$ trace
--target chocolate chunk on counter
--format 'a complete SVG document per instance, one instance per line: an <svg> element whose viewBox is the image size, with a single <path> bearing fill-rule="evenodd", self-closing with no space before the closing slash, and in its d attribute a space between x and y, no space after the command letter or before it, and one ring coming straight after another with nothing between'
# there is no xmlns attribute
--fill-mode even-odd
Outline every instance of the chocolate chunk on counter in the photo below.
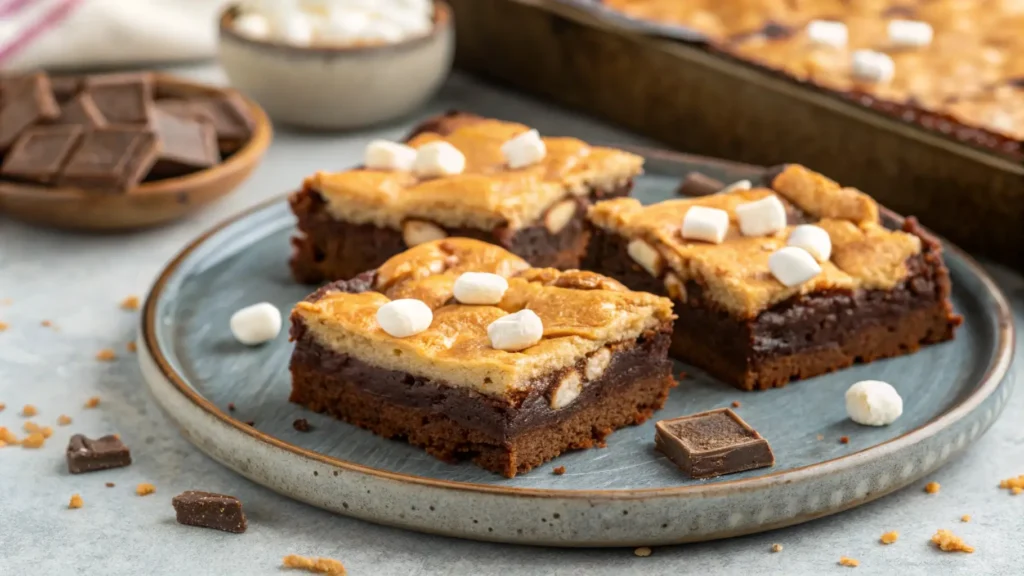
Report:
<svg viewBox="0 0 1024 576"><path fill-rule="evenodd" d="M676 195L684 197L699 197L714 194L721 190L725 187L725 183L698 172L691 172L682 181L676 191Z"/></svg>
<svg viewBox="0 0 1024 576"><path fill-rule="evenodd" d="M7 153L0 169L0 176L14 180L45 184L56 181L65 163L81 139L83 129L78 126L67 125L65 126L38 126L25 130Z"/></svg>
<svg viewBox="0 0 1024 576"><path fill-rule="evenodd" d="M69 472L73 474L83 473L128 466L132 461L129 449L117 436L109 435L93 440L80 434L76 434L71 437L66 453L66 457Z"/></svg>
<svg viewBox="0 0 1024 576"><path fill-rule="evenodd" d="M139 183L156 161L158 153L157 137L150 131L142 127L110 127L85 133L80 144L66 165L60 179L60 184L64 185L109 192L123 192Z"/></svg>
<svg viewBox="0 0 1024 576"><path fill-rule="evenodd" d="M212 124L199 118L178 116L158 107L153 114L155 128L159 145L159 155L157 161L149 175L149 179L177 177L214 166L220 161L220 156L216 132Z"/></svg>
<svg viewBox="0 0 1024 576"><path fill-rule="evenodd" d="M214 529L234 533L242 533L246 531L247 521L243 510L241 501L232 496L199 491L187 491L172 498L172 505L175 509L177 522L181 524Z"/></svg>
<svg viewBox="0 0 1024 576"><path fill-rule="evenodd" d="M87 77L84 83L84 90L89 94L108 123L113 124L148 125L151 121L153 101L153 82L152 75L148 73L129 73L125 74L111 74Z"/></svg>
<svg viewBox="0 0 1024 576"><path fill-rule="evenodd" d="M93 129L107 127L107 122L89 93L80 93L64 103L61 108L59 117L54 122L55 124L72 125L79 125L86 129Z"/></svg>
<svg viewBox="0 0 1024 576"><path fill-rule="evenodd" d="M45 74L39 73L24 77L19 77L6 80L4 84L4 98L2 108L0 108L0 155L7 151L24 129L35 123L56 118L60 112L59 106L54 97L49 79Z"/></svg>
<svg viewBox="0 0 1024 576"><path fill-rule="evenodd" d="M730 409L724 408L656 422L656 447L691 477L696 479L709 478L774 465L774 456L767 441Z"/></svg>

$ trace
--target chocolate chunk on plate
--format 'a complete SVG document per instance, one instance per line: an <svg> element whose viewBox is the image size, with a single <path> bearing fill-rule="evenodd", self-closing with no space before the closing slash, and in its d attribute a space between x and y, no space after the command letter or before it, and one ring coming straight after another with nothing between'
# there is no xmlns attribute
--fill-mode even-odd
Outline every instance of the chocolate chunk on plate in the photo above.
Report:
<svg viewBox="0 0 1024 576"><path fill-rule="evenodd" d="M157 160L158 148L156 136L146 128L124 127L110 127L85 133L80 144L67 163L60 178L61 185L111 192L122 192L136 185L149 171Z"/></svg>
<svg viewBox="0 0 1024 576"><path fill-rule="evenodd" d="M69 473L75 474L129 466L132 462L129 449L117 436L109 435L93 440L81 434L76 434L71 437L66 453Z"/></svg>
<svg viewBox="0 0 1024 576"><path fill-rule="evenodd" d="M725 183L698 172L691 172L682 181L676 191L676 195L684 197L696 197L705 196L717 193L725 187Z"/></svg>
<svg viewBox="0 0 1024 576"><path fill-rule="evenodd" d="M177 522L181 524L215 529L233 533L242 533L246 531L247 521L243 510L241 501L232 496L200 491L187 491L172 498L172 505L175 510Z"/></svg>
<svg viewBox="0 0 1024 576"><path fill-rule="evenodd" d="M84 82L84 88L109 124L148 125L151 121L153 101L153 79L150 73L128 73L126 74L110 74L87 77Z"/></svg>
<svg viewBox="0 0 1024 576"><path fill-rule="evenodd" d="M214 166L220 161L216 131L211 123L196 117L185 117L176 115L158 107L154 112L154 122L159 144L159 154L157 162L150 174L150 178L167 178L179 176Z"/></svg>
<svg viewBox="0 0 1024 576"><path fill-rule="evenodd" d="M33 74L33 75L5 80L3 105L0 109L0 154L4 153L17 139L23 130L35 123L56 118L59 114L60 110L53 94L49 79L44 73Z"/></svg>
<svg viewBox="0 0 1024 576"><path fill-rule="evenodd" d="M66 161L77 145L83 132L82 127L70 125L38 126L25 130L7 153L0 169L0 176L14 180L44 184L55 181Z"/></svg>
<svg viewBox="0 0 1024 576"><path fill-rule="evenodd" d="M767 441L729 408L724 408L656 422L656 447L688 475L696 479L709 478L774 465L774 456Z"/></svg>
<svg viewBox="0 0 1024 576"><path fill-rule="evenodd" d="M89 93L81 93L66 102L61 106L60 116L53 122L56 124L79 125L87 129L93 129L107 127L107 122Z"/></svg>

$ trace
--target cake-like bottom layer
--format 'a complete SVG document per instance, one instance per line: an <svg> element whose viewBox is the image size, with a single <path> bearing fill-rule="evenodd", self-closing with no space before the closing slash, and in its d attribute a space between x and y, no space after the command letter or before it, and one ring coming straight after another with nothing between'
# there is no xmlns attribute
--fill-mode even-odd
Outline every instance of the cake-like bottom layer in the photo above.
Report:
<svg viewBox="0 0 1024 576"><path fill-rule="evenodd" d="M908 277L892 290L847 291L836 290L798 296L769 308L753 319L738 319L719 309L704 297L704 288L695 282L687 282L685 301L676 301L675 310L677 317L671 352L674 357L705 370L714 376L744 390L767 389L866 362L912 353L924 345L952 339L954 330L962 320L952 312L948 272L941 260L941 247L909 218L904 230L922 237L924 252L908 261ZM667 295L663 281L648 274L629 257L625 238L598 229L594 232L584 267L612 277L632 289Z"/></svg>
<svg viewBox="0 0 1024 576"><path fill-rule="evenodd" d="M625 426L642 423L664 405L670 390L675 384L667 354L670 338L667 324L662 331L645 334L637 343L616 345L607 368L600 376L585 385L576 400L559 409L551 408L551 399L566 371L561 371L540 382L521 398L510 400L500 399L403 373L382 369L318 345L299 325L292 328L297 343L291 364L293 383L291 400L318 412L324 412L385 437L404 440L445 461L470 459L483 468L511 478L569 451L601 445L608 434Z"/></svg>

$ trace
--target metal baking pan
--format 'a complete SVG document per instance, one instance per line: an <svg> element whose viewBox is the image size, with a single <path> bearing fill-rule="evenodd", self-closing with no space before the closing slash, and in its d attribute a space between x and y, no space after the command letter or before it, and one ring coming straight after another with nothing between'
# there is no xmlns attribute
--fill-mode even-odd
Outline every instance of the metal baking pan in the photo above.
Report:
<svg viewBox="0 0 1024 576"><path fill-rule="evenodd" d="M917 215L924 223L967 249L1024 269L1024 163L1010 155L952 138L939 125L933 131L850 100L794 81L781 75L714 52L705 46L651 36L648 31L625 27L609 15L581 8L583 0L450 0L458 19L456 65L462 69L591 114L684 150L762 165L800 162L847 185L859 187L898 212Z"/></svg>

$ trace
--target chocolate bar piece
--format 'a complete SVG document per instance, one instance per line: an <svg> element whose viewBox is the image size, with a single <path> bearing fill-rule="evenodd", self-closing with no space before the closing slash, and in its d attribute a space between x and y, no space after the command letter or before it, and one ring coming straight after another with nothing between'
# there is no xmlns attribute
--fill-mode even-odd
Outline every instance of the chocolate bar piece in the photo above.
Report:
<svg viewBox="0 0 1024 576"><path fill-rule="evenodd" d="M691 477L697 479L714 477L774 465L774 456L767 441L730 409L724 408L656 422L656 447Z"/></svg>
<svg viewBox="0 0 1024 576"><path fill-rule="evenodd" d="M60 116L53 122L56 124L79 125L87 129L93 129L106 127L108 123L89 93L85 92L79 94L66 102L61 107Z"/></svg>
<svg viewBox="0 0 1024 576"><path fill-rule="evenodd" d="M110 124L149 124L151 120L153 97L153 81L149 73L133 74L112 74L88 77L84 83L85 90L90 94L98 109Z"/></svg>
<svg viewBox="0 0 1024 576"><path fill-rule="evenodd" d="M55 98L58 103L64 103L75 97L81 89L82 85L82 77L78 76L51 76L50 81Z"/></svg>
<svg viewBox="0 0 1024 576"><path fill-rule="evenodd" d="M178 116L157 107L153 116L160 149L158 159L149 176L151 178L166 178L179 176L214 166L220 161L220 157L216 133L212 124L201 119Z"/></svg>
<svg viewBox="0 0 1024 576"><path fill-rule="evenodd" d="M0 176L16 180L46 184L55 181L66 161L80 140L83 130L80 126L62 125L60 126L40 126L25 130L6 155L0 170Z"/></svg>
<svg viewBox="0 0 1024 576"><path fill-rule="evenodd" d="M175 509L177 522L181 524L214 529L234 533L245 533L247 526L247 521L243 510L241 501L232 496L199 491L187 491L172 498L172 505Z"/></svg>
<svg viewBox="0 0 1024 576"><path fill-rule="evenodd" d="M720 191L725 187L725 183L718 180L697 172L691 172L682 181L676 191L676 195L684 197L695 197L711 195Z"/></svg>
<svg viewBox="0 0 1024 576"><path fill-rule="evenodd" d="M4 153L14 142L25 128L40 121L55 119L59 114L59 106L54 98L48 77L44 74L40 73L25 77L15 78L5 81L3 106L0 110L0 154Z"/></svg>
<svg viewBox="0 0 1024 576"><path fill-rule="evenodd" d="M75 434L70 439L66 454L69 473L76 474L128 466L132 461L129 449L116 435L109 435L93 440L81 434Z"/></svg>
<svg viewBox="0 0 1024 576"><path fill-rule="evenodd" d="M157 160L158 148L156 137L152 132L144 128L124 127L110 127L85 133L81 143L68 162L59 180L62 185L116 192L126 190L139 183Z"/></svg>
<svg viewBox="0 0 1024 576"><path fill-rule="evenodd" d="M176 111L176 113L207 118L212 122L216 131L221 154L227 156L237 151L248 141L252 134L254 122L246 104L236 93L226 93L220 95L196 98L187 100L165 101L160 103L169 111Z"/></svg>

